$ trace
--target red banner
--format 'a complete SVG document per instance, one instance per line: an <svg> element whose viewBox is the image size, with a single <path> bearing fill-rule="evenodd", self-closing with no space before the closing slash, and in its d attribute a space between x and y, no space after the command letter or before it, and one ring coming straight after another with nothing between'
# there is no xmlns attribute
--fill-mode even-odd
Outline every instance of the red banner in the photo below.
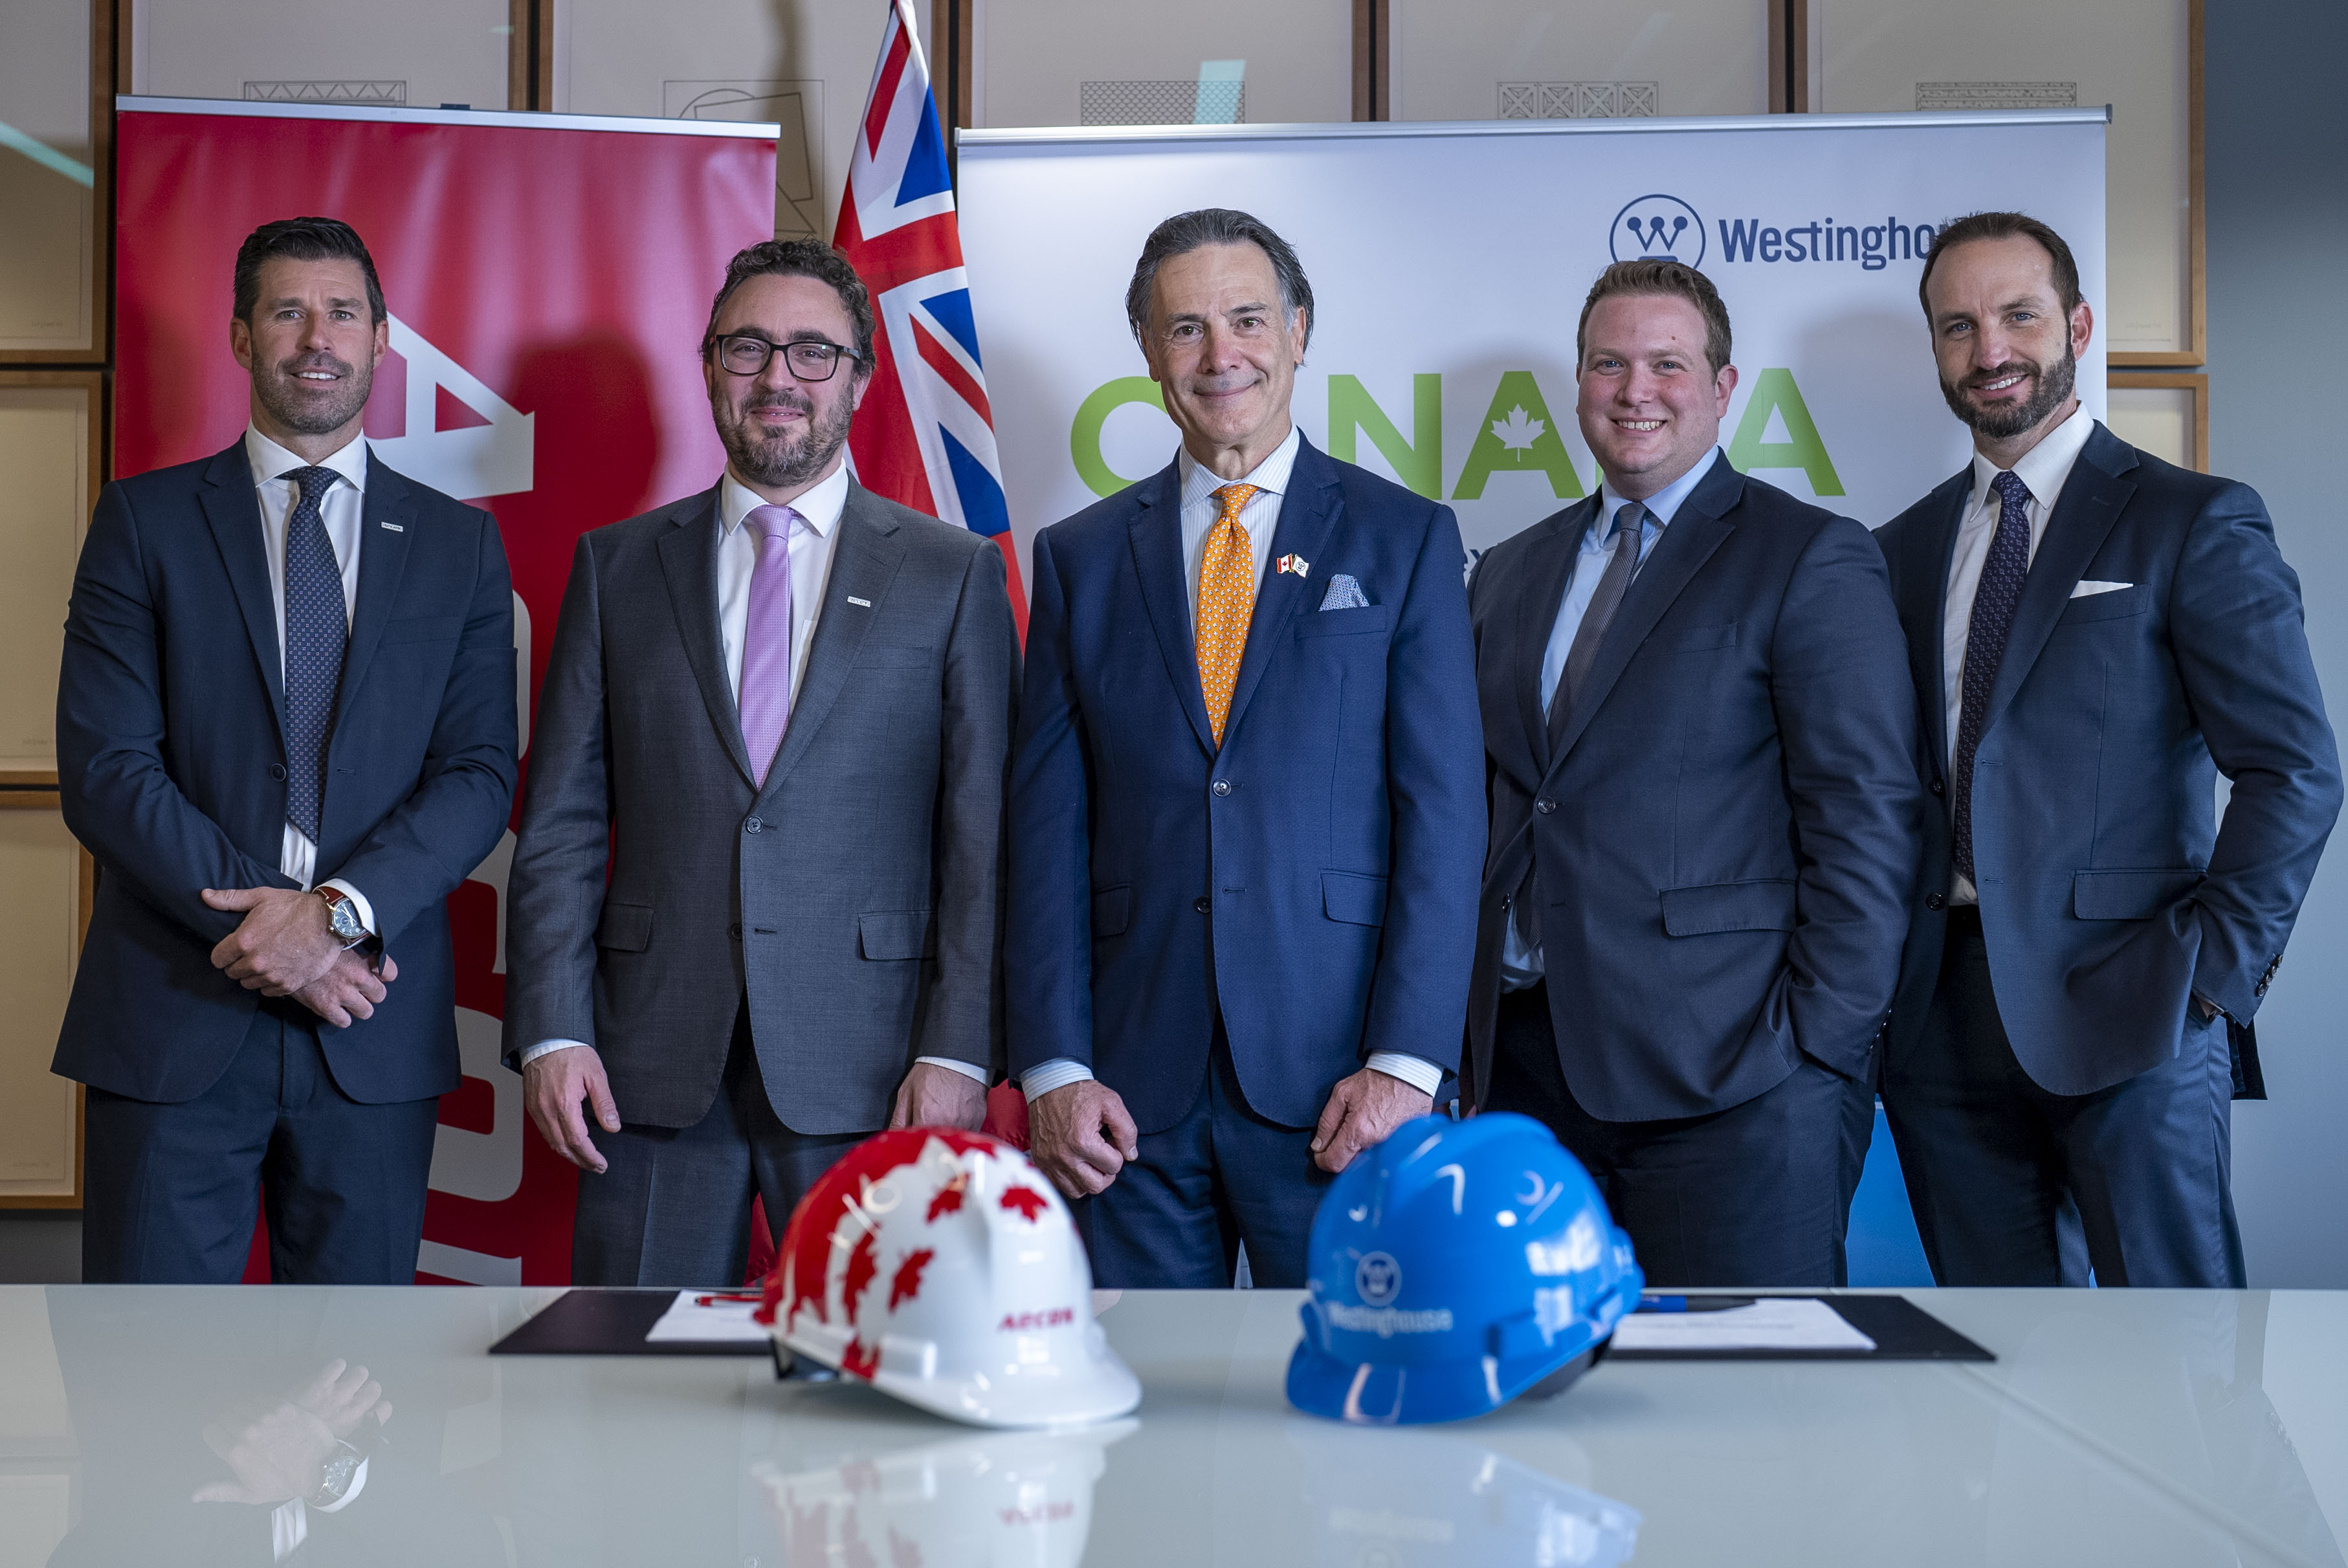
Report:
<svg viewBox="0 0 2348 1568"><path fill-rule="evenodd" d="M448 113L129 101L118 119L114 471L120 476L208 456L233 441L247 421L249 382L228 348L232 263L239 243L263 222L302 214L334 216L353 224L372 249L392 315L392 345L366 411L366 434L389 467L496 514L513 571L525 769L530 718L577 535L709 486L723 468L695 354L712 296L732 253L773 233L776 140L747 125ZM442 1101L418 1281L567 1284L576 1175L528 1127L518 1078L497 1064L504 989L503 901L512 834L451 898L464 1084Z"/></svg>

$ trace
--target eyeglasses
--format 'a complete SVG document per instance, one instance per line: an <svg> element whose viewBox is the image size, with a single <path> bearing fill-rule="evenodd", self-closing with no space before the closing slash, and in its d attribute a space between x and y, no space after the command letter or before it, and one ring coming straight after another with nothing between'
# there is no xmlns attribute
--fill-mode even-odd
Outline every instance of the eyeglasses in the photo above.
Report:
<svg viewBox="0 0 2348 1568"><path fill-rule="evenodd" d="M748 377L762 374L775 352L781 352L791 373L800 381L812 383L829 380L836 374L840 361L859 358L854 351L822 340L804 340L778 345L755 335L731 335L715 339L717 362L726 372Z"/></svg>

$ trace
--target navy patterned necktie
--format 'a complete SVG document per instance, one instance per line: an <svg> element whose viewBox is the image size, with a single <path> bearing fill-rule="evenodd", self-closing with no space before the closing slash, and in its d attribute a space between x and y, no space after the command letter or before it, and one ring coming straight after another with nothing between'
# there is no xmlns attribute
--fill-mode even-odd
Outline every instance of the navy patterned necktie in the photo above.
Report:
<svg viewBox="0 0 2348 1568"><path fill-rule="evenodd" d="M284 681L286 767L288 770L286 819L314 844L320 841L325 746L345 661L349 626L340 566L323 519L321 502L339 475L325 467L307 467L280 476L299 487L286 532L284 579L285 633Z"/></svg>
<svg viewBox="0 0 2348 1568"><path fill-rule="evenodd" d="M1966 881L1976 882L1972 832L1972 789L1975 754L1986 722L1988 706L2030 562L2029 490L2014 473L1999 472L1992 482L2000 500L1999 519L1975 592L1971 613L1962 680L1961 713L1952 772L1955 866Z"/></svg>

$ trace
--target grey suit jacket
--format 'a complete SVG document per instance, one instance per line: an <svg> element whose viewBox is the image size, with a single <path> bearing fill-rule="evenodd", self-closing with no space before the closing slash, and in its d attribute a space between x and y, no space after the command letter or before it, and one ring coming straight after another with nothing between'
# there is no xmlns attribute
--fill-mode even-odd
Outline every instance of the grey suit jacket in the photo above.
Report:
<svg viewBox="0 0 2348 1568"><path fill-rule="evenodd" d="M505 1059L546 1038L575 1038L599 1049L623 1119L666 1128L694 1125L713 1105L743 996L769 1100L785 1126L809 1135L880 1130L897 1086L917 1055L1001 1068L1001 945L1004 784L1020 658L1002 555L989 540L850 487L821 613L787 733L762 789L755 786L721 650L716 572L719 523L716 489L580 538L542 691L509 891Z"/></svg>

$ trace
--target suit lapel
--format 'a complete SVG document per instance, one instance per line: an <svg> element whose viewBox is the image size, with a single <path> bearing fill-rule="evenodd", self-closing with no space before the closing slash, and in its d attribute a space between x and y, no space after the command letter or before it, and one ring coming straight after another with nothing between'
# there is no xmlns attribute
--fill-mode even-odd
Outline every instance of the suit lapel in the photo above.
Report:
<svg viewBox="0 0 2348 1568"><path fill-rule="evenodd" d="M1156 635L1167 672L1202 749L1211 757L1215 750L1200 684L1182 557L1179 466L1176 462L1135 489L1140 510L1129 525L1129 540L1144 605Z"/></svg>
<svg viewBox="0 0 2348 1568"><path fill-rule="evenodd" d="M722 646L716 577L718 490L715 488L686 505L669 531L659 538L656 548L687 659L721 744L747 783L754 778L741 734L738 711L726 674Z"/></svg>
<svg viewBox="0 0 2348 1568"><path fill-rule="evenodd" d="M1546 649L1576 564L1581 541L1600 503L1595 494L1538 525L1542 532L1529 546L1532 556L1518 611L1516 630L1515 684L1529 755L1534 759L1536 774L1544 773L1550 761L1547 716L1540 691Z"/></svg>
<svg viewBox="0 0 2348 1568"><path fill-rule="evenodd" d="M1721 458L1714 459L1715 467L1682 503L1632 583L1600 644L1598 654L1555 752L1549 758L1544 777L1554 773L1572 749L1636 651L1681 592L1735 529L1725 515L1741 501L1744 479Z"/></svg>
<svg viewBox="0 0 2348 1568"><path fill-rule="evenodd" d="M1294 553L1308 563L1307 576L1269 570L1259 584L1251 615L1250 629L1224 728L1226 744L1237 728L1252 695L1286 643L1288 628L1315 585L1309 577L1310 563L1325 558L1329 538L1344 511L1340 476L1334 465L1302 438L1267 559L1269 562Z"/></svg>
<svg viewBox="0 0 2348 1568"><path fill-rule="evenodd" d="M201 503L219 549L279 728L282 745L284 711L282 653L261 513L242 439L215 457L203 471Z"/></svg>
<svg viewBox="0 0 2348 1568"><path fill-rule="evenodd" d="M1912 531L1903 542L1899 613L1907 632L1912 669L1921 673L1930 680L1922 714L1935 778L1950 756L1946 713L1945 627L1948 583L1956 542L1970 497L1972 475L1970 464L1933 492L1931 522Z"/></svg>
<svg viewBox="0 0 2348 1568"><path fill-rule="evenodd" d="M335 718L337 728L350 694L356 692L380 643L396 601L409 552L417 509L407 481L375 458L369 448L358 543L359 574L350 636L342 674Z"/></svg>
<svg viewBox="0 0 2348 1568"><path fill-rule="evenodd" d="M853 480L838 526L839 532L806 670L791 707L784 737L760 794L770 794L798 763L844 687L847 677L875 620L888 611L887 593L907 551L903 541L896 537L899 522ZM850 605L850 596L864 602Z"/></svg>
<svg viewBox="0 0 2348 1568"><path fill-rule="evenodd" d="M2093 432L2065 481L2025 580L1983 720L1984 735L1993 726L2028 674L2082 576L2111 531L2136 486L2123 475L2137 465L2134 451L2099 425Z"/></svg>

